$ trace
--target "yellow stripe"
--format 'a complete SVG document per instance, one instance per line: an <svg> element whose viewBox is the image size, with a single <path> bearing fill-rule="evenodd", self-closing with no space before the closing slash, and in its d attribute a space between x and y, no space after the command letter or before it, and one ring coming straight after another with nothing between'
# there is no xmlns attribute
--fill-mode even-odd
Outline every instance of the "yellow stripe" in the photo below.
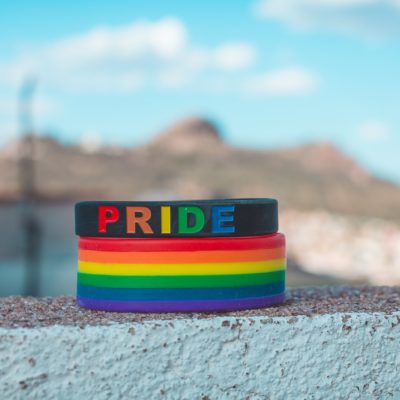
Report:
<svg viewBox="0 0 400 400"><path fill-rule="evenodd" d="M94 274L117 275L138 275L142 276L151 275L208 275L231 274L243 274L278 271L286 268L286 259L277 259L275 260L252 262L230 263L215 263L193 264L104 264L79 261L78 266L78 271L82 273Z"/></svg>
<svg viewBox="0 0 400 400"><path fill-rule="evenodd" d="M170 211L170 207L168 206L162 206L161 209L161 230L163 234L170 234L171 232L171 224L170 219L171 221Z"/></svg>

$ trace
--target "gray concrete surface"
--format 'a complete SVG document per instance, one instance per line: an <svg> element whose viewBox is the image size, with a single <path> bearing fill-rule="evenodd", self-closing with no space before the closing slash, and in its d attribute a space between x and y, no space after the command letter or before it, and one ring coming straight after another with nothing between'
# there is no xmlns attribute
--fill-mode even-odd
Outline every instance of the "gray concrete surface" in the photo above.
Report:
<svg viewBox="0 0 400 400"><path fill-rule="evenodd" d="M95 312L79 309L71 298L37 299L16 297L0 299L0 398L11 399L283 399L400 399L400 288L378 287L299 289L288 292L286 305L258 310L218 314L126 314Z"/></svg>

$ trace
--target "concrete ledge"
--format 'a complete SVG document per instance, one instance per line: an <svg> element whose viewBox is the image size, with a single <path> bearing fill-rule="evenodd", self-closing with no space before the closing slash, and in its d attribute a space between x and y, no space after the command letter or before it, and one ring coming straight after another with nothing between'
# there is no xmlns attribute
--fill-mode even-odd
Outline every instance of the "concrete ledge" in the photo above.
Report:
<svg viewBox="0 0 400 400"><path fill-rule="evenodd" d="M0 392L5 399L118 399L122 398L139 399L317 399L400 398L400 288L378 287L351 288L300 289L289 292L289 298L284 306L243 312L219 314L123 314L85 311L77 308L72 298L37 299L16 297L0 299Z"/></svg>

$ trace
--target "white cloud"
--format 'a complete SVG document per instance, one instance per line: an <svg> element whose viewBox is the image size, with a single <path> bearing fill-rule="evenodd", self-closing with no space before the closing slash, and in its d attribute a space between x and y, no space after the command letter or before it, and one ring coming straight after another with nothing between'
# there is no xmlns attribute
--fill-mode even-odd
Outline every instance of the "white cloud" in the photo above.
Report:
<svg viewBox="0 0 400 400"><path fill-rule="evenodd" d="M391 134L391 129L386 123L379 121L374 120L366 121L359 126L357 130L359 136L363 141L376 143L377 142L381 142L387 139Z"/></svg>
<svg viewBox="0 0 400 400"><path fill-rule="evenodd" d="M70 90L134 91L148 85L159 86L177 86L190 83L201 74L207 71L219 73L241 69L251 66L255 59L255 49L248 43L223 43L214 48L194 46L190 41L186 27L178 18L165 18L155 22L137 21L127 26L117 27L98 27L85 33L40 46L29 53L25 53L13 60L0 62L0 80L17 83L28 73L38 76L41 82L50 87L62 88Z"/></svg>
<svg viewBox="0 0 400 400"><path fill-rule="evenodd" d="M315 73L301 67L289 67L281 69L269 71L264 74L250 78L245 84L244 90L250 94L261 95L300 95L309 93L313 91L318 87L319 79Z"/></svg>
<svg viewBox="0 0 400 400"><path fill-rule="evenodd" d="M194 45L190 40L186 26L178 18L165 18L155 22L137 21L127 26L111 27L98 27L87 32L41 45L8 61L0 60L0 82L6 85L13 81L15 87L27 75L37 76L40 87L73 91L108 92L132 92L148 87L176 88L189 85L199 87L206 91L235 93L242 92L265 95L295 95L308 93L316 88L318 80L314 73L303 68L293 67L268 72L260 76L252 76L250 67L255 64L257 57L256 49L250 44L245 42L225 42L213 47ZM49 105L42 102L39 106L45 112Z"/></svg>
<svg viewBox="0 0 400 400"><path fill-rule="evenodd" d="M235 44L230 44L222 46L216 50L215 55L215 63L219 68L228 70L232 70L241 69L250 66L254 61L256 57L256 53L254 48L245 43L239 43Z"/></svg>
<svg viewBox="0 0 400 400"><path fill-rule="evenodd" d="M296 29L314 29L344 32L355 32L368 37L380 37L388 35L396 35L400 34L400 0L261 0L256 6L256 13L262 17L278 20Z"/></svg>
<svg viewBox="0 0 400 400"><path fill-rule="evenodd" d="M130 62L142 62L147 59L166 60L172 60L180 56L187 45L187 36L186 29L182 22L173 18L168 18L155 22L137 22L127 26L113 28L105 27L96 28L84 34L55 42L43 50L44 56L56 63L71 68L81 68L85 66L93 67L97 65L107 66L108 63L125 65Z"/></svg>

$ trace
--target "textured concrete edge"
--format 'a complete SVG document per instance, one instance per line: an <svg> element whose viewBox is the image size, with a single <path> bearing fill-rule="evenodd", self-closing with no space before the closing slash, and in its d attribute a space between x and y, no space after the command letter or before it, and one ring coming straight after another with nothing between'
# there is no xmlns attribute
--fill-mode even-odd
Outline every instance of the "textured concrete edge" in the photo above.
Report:
<svg viewBox="0 0 400 400"><path fill-rule="evenodd" d="M340 313L306 316L271 317L259 316L250 317L220 316L208 319L151 320L96 326L77 327L57 325L33 328L0 328L0 390L9 399L28 398L94 398L99 399L127 397L132 398L210 399L265 398L280 399L323 398L327 399L380 398L400 398L400 385L398 379L400 372L400 311L389 313Z"/></svg>
<svg viewBox="0 0 400 400"><path fill-rule="evenodd" d="M138 327L142 325L143 329L154 326L159 327L163 325L168 326L177 326L181 324L187 324L194 325L210 323L217 326L220 321L222 326L230 326L233 322L239 326L246 325L251 326L257 322L263 325L272 324L278 325L283 324L287 324L291 325L301 321L313 322L313 320L322 319L340 319L343 321L354 319L364 318L367 320L373 320L376 318L381 318L385 320L398 317L400 322L400 310L392 312L339 312L324 314L278 316L260 315L249 316L239 315L211 315L206 318L194 316L192 317L185 314L178 314L181 318L173 319L165 319L161 320L156 318L144 320L123 322L115 321L108 322L108 325L86 325L82 326L76 325L67 325L55 323L55 325L31 327L4 327L0 326L0 334L15 331L26 333L33 331L39 332L43 330L54 328L62 331L67 330L77 330L81 332L84 330L90 330L123 328L135 326Z"/></svg>
<svg viewBox="0 0 400 400"><path fill-rule="evenodd" d="M286 300L282 305L238 311L217 313L126 313L93 311L78 306L75 297L37 298L16 296L12 297L0 298L0 327L30 327L60 325L82 327L88 325L98 326L103 325L108 325L115 322L126 323L141 322L155 319L160 320L197 319L211 319L221 316L230 316L247 318L260 317L271 317L306 316L326 314L360 312L368 313L381 312L389 314L400 310L400 287L389 287L363 286L361 287L331 287L290 289L286 291Z"/></svg>

